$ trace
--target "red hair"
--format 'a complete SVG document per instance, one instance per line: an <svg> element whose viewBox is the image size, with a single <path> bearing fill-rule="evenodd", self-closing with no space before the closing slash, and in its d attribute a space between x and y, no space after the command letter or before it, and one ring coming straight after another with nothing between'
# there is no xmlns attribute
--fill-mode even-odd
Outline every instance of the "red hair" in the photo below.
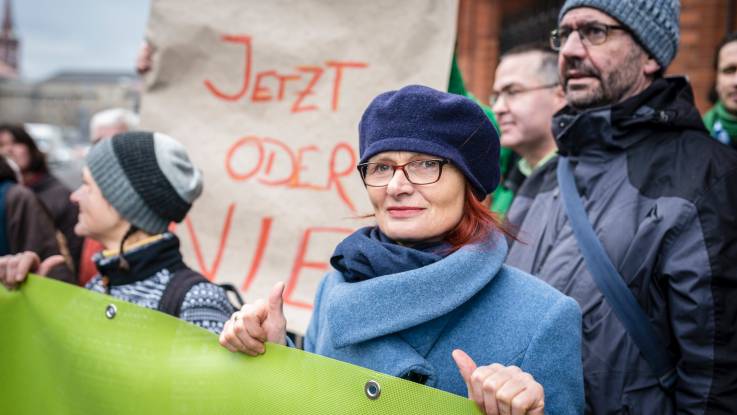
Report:
<svg viewBox="0 0 737 415"><path fill-rule="evenodd" d="M492 212L480 201L475 196L469 185L467 185L465 191L464 209L462 218L456 227L446 236L445 240L451 245L450 252L454 252L465 245L482 241L486 239L492 232L497 231L501 232L509 238L516 239L511 231L502 223L497 214Z"/></svg>

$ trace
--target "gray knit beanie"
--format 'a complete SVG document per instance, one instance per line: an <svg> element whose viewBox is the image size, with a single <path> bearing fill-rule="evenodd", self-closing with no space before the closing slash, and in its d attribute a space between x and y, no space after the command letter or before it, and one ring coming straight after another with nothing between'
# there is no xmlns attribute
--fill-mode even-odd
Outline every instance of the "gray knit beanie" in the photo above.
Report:
<svg viewBox="0 0 737 415"><path fill-rule="evenodd" d="M630 30L633 35L643 47L659 64L664 71L671 62L677 53L679 41L679 26L680 0L567 0L561 9L559 15L559 23L567 12L572 9L582 7L589 7L597 9L616 19Z"/></svg>
<svg viewBox="0 0 737 415"><path fill-rule="evenodd" d="M126 132L102 141L92 147L86 158L87 167L106 200L131 224L150 234L162 233L166 230L170 222L180 222L186 215L195 199L201 194L203 185L201 172L191 163L183 145L167 135L148 132Z"/></svg>

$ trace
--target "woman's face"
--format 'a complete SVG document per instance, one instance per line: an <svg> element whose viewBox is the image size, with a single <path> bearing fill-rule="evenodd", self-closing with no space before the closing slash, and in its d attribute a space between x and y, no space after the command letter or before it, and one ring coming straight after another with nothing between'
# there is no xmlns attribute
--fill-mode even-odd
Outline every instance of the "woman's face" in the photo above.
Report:
<svg viewBox="0 0 737 415"><path fill-rule="evenodd" d="M462 173L450 164L444 164L440 178L436 183L420 185L410 183L404 173L397 168L387 185L383 187L367 187L368 195L373 207L378 226L383 233L398 243L407 244L442 240L461 220L463 213L466 181ZM442 158L425 154L399 151L380 153L369 159L368 163L380 163L389 166L394 166L420 160L436 160Z"/></svg>
<svg viewBox="0 0 737 415"><path fill-rule="evenodd" d="M31 159L29 148L24 144L17 142L12 134L8 131L0 132L0 154L10 158L17 164L21 171L25 171L29 168Z"/></svg>
<svg viewBox="0 0 737 415"><path fill-rule="evenodd" d="M109 240L118 241L128 229L128 224L105 198L102 194L100 189L92 177L88 168L85 167L82 174L83 182L81 186L75 191L71 195L70 199L79 206L79 211L77 223L74 230L77 235L89 237L104 243Z"/></svg>
<svg viewBox="0 0 737 415"><path fill-rule="evenodd" d="M11 145L10 149L9 156L18 166L21 171L25 172L29 169L31 162L30 149L24 144L15 142Z"/></svg>

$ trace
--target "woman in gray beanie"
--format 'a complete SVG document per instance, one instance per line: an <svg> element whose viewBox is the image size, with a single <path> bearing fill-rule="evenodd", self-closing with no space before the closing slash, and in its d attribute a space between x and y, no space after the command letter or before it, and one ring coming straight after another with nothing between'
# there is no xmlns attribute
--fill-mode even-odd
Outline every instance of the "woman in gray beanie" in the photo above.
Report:
<svg viewBox="0 0 737 415"><path fill-rule="evenodd" d="M496 131L480 107L467 98L416 85L378 95L364 113L359 126L361 160L357 166L372 205L376 225L358 230L338 245L330 261L334 269L325 276L318 289L312 319L304 340L305 350L472 398L486 413L573 414L583 411L583 384L580 353L580 312L576 303L528 274L503 265L507 250L503 230L481 202L499 182L499 139ZM228 349L254 355L264 353L264 341L286 344L282 299L283 283L276 285L268 300L245 305L226 325L219 342Z"/></svg>
<svg viewBox="0 0 737 415"><path fill-rule="evenodd" d="M99 273L85 287L91 290L102 292L144 307L159 310L193 323L218 334L234 310L225 291L185 265L180 254L178 237L167 231L169 223L182 221L202 190L202 174L191 163L183 146L172 138L160 133L140 132L121 133L97 144L89 152L83 172L83 185L71 195L71 200L79 205L79 216L74 230L78 235L98 240L106 249L94 257ZM14 288L25 279L28 271L47 272L54 263L53 259L40 263L38 256L30 251L17 255L0 258L0 280L7 288Z"/></svg>

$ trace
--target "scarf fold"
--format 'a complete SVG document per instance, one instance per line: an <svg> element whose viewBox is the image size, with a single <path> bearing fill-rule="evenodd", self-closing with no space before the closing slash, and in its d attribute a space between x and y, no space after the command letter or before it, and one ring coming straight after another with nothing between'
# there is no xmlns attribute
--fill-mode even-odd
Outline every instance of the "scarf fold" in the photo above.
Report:
<svg viewBox="0 0 737 415"><path fill-rule="evenodd" d="M338 244L330 260L331 266L344 275L345 281L354 282L363 281L380 276L409 271L429 265L442 259L450 252L450 245L444 242L435 242L419 244L410 247L397 244L380 231L377 226L359 229Z"/></svg>
<svg viewBox="0 0 737 415"><path fill-rule="evenodd" d="M413 328L447 315L458 309L492 281L500 270L507 253L507 244L500 232L492 232L485 241L468 245L428 265L404 271L395 270L389 274L361 281L349 281L341 271L329 274L325 283L331 287L323 302L321 313L327 316L325 323L333 346L337 349ZM362 228L359 232L370 232ZM440 329L443 323L438 322Z"/></svg>
<svg viewBox="0 0 737 415"><path fill-rule="evenodd" d="M731 114L719 100L715 106L706 113L704 117L704 123L712 136L725 144L737 145L737 115Z"/></svg>

